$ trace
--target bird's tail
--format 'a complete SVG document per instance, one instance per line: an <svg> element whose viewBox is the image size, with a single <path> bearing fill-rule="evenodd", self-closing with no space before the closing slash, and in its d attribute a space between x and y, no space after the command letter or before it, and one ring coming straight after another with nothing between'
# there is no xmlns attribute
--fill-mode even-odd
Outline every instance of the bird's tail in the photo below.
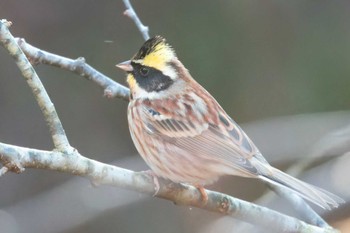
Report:
<svg viewBox="0 0 350 233"><path fill-rule="evenodd" d="M338 207L340 203L344 203L344 200L337 196L325 190L312 185L295 178L273 167L269 167L269 171L267 174L263 174L259 175L261 179L276 185L285 187L292 191L296 193L300 196L321 207L328 210Z"/></svg>

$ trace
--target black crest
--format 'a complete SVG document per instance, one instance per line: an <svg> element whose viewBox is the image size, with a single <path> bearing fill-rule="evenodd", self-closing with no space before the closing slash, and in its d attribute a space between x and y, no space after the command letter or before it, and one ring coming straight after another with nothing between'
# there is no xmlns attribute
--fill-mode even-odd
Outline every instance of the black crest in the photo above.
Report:
<svg viewBox="0 0 350 233"><path fill-rule="evenodd" d="M158 35L146 41L138 52L133 58L133 60L136 60L145 58L145 56L151 53L155 50L156 46L163 43L166 44L166 42L165 38L162 37Z"/></svg>

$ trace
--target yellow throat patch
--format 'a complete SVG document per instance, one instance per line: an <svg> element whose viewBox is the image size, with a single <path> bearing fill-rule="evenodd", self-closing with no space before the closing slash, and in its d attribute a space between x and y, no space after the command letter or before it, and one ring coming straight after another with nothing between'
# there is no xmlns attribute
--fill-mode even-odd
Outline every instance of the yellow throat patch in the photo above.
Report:
<svg viewBox="0 0 350 233"><path fill-rule="evenodd" d="M131 90L132 90L134 89L136 85L136 81L133 75L132 74L128 74L127 77L127 82Z"/></svg>

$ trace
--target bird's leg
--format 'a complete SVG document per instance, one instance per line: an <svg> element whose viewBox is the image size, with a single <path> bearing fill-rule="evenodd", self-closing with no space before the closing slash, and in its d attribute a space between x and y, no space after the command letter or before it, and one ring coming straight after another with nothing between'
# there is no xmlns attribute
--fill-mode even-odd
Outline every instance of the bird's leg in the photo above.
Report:
<svg viewBox="0 0 350 233"><path fill-rule="evenodd" d="M196 184L197 185L194 185L198 190L200 192L202 199L202 204L205 205L207 204L208 200L208 196L206 192L204 187L202 186L204 185L200 185Z"/></svg>
<svg viewBox="0 0 350 233"><path fill-rule="evenodd" d="M153 180L154 187L155 193L152 195L153 197L157 195L160 189L160 185L159 183L158 176L153 172L155 171L149 170L145 171L142 172L144 173L151 176Z"/></svg>

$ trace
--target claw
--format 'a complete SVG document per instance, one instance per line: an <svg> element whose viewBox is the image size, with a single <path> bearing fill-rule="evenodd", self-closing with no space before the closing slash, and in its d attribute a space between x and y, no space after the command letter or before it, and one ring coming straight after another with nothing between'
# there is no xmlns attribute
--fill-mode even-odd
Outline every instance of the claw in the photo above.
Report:
<svg viewBox="0 0 350 233"><path fill-rule="evenodd" d="M153 197L157 195L160 189L160 185L159 182L158 177L152 170L148 170L143 172L149 175L153 177L152 178L153 180L155 193L152 195Z"/></svg>
<svg viewBox="0 0 350 233"><path fill-rule="evenodd" d="M205 189L202 185L195 185L195 186L198 190L200 192L202 199L202 204L205 205L208 203L208 196Z"/></svg>

